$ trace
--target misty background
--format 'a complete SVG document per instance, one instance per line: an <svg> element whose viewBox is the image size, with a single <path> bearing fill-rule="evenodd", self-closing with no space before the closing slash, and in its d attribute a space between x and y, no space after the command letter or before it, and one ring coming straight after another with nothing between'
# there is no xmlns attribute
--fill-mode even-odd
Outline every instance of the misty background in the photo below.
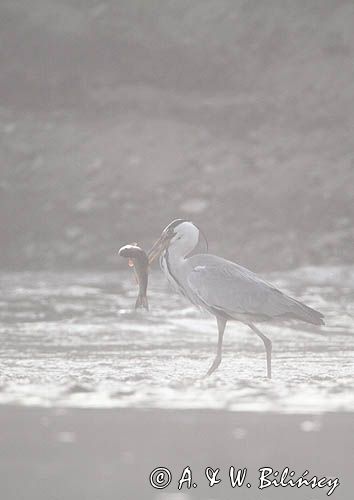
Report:
<svg viewBox="0 0 354 500"><path fill-rule="evenodd" d="M125 262L116 256L120 245L136 240L146 249L170 220L177 217L190 218L201 226L209 240L210 250L257 270L285 269L310 264L353 263L354 105L354 4L352 0L273 0L261 1L219 0L106 0L0 0L0 225L1 237L0 268L5 269L112 269L125 267Z"/></svg>

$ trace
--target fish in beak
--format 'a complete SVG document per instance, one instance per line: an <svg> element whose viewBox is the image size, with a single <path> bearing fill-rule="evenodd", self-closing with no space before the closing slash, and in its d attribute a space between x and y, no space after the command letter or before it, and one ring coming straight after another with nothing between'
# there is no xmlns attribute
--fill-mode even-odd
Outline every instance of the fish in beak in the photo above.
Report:
<svg viewBox="0 0 354 500"><path fill-rule="evenodd" d="M163 231L160 237L154 244L148 253L148 259L149 265L157 259L163 252L168 246L171 240L174 235L174 232L164 230L166 231Z"/></svg>
<svg viewBox="0 0 354 500"><path fill-rule="evenodd" d="M148 258L146 254L136 243L132 244L123 246L119 251L119 256L123 257L128 259L128 264L130 267L134 267L134 269L137 281L139 287L139 291L135 306L136 309L142 307L148 310L147 290L148 282Z"/></svg>

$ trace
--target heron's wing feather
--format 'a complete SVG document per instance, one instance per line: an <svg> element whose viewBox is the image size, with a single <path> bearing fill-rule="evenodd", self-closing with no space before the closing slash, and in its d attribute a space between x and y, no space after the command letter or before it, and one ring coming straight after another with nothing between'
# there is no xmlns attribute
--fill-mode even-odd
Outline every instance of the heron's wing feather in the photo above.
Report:
<svg viewBox="0 0 354 500"><path fill-rule="evenodd" d="M281 292L270 284L257 277L254 273L231 262L221 259L214 263L209 261L203 265L194 266L188 277L189 285L202 304L214 312L221 312L231 317L247 316L256 319L266 319L285 316L308 320L306 316L310 311L321 316L320 314Z"/></svg>
<svg viewBox="0 0 354 500"><path fill-rule="evenodd" d="M257 282L249 276L245 275L236 268L229 266L209 265L196 266L188 277L189 284L196 295L204 304L214 309L223 311L230 316L234 314L250 314L269 315L274 309L270 310L269 295L271 289L261 282Z"/></svg>

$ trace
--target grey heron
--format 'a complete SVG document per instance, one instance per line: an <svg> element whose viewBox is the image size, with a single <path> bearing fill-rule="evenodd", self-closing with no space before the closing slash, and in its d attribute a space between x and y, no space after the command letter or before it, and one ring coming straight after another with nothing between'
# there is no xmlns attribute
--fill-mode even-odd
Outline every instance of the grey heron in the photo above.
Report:
<svg viewBox="0 0 354 500"><path fill-rule="evenodd" d="M222 346L224 333L227 321L236 320L246 324L263 341L266 353L267 367L267 377L271 379L271 361L272 341L256 327L254 323L277 319L294 319L317 325L324 325L323 314L309 307L297 300L287 295L246 268L217 256L206 253L191 254L198 244L200 232L199 228L192 222L182 219L177 219L170 223L163 231L160 237L152 247L148 254L149 264L160 256L160 265L165 275L174 288L190 301L216 317L218 330L218 339L216 356L206 375L212 374L220 365L222 358Z"/></svg>

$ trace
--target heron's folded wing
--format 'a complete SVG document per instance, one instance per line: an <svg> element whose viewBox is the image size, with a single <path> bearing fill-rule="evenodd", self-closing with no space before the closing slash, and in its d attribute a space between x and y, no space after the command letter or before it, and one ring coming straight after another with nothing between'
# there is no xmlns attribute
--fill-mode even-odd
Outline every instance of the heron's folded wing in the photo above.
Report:
<svg viewBox="0 0 354 500"><path fill-rule="evenodd" d="M224 264L211 264L196 266L188 277L189 284L193 291L202 303L210 309L217 311L221 311L230 316L241 315L252 315L262 318L266 318L284 315L291 313L291 303L292 299L281 292L249 271L226 260Z"/></svg>

